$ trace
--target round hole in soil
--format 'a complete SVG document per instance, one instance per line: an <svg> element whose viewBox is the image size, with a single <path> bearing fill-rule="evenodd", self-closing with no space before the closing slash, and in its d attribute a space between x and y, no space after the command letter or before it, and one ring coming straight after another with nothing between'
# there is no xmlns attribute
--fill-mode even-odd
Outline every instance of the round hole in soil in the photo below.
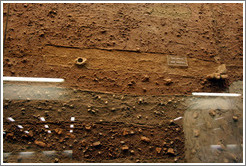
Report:
<svg viewBox="0 0 246 166"><path fill-rule="evenodd" d="M78 62L83 62L83 59L82 58L78 58Z"/></svg>

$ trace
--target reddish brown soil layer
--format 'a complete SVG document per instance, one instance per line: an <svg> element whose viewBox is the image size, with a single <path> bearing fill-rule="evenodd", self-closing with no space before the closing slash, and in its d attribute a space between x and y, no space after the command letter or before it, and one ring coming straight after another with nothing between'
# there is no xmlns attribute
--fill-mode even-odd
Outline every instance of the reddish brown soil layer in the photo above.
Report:
<svg viewBox="0 0 246 166"><path fill-rule="evenodd" d="M10 10L4 54L4 76L62 77L66 79L66 85L96 91L100 91L141 94L185 94L194 91L209 91L216 92L224 91L228 85L234 81L243 79L243 4L10 4ZM102 49L111 50L122 50L124 55L123 60L130 56L142 57L146 51L149 58L148 65L142 66L134 66L139 71L124 71L126 62L131 63L131 59L124 61L115 54L115 58L119 60L117 70L113 70L115 64L109 61L103 64L107 70L103 66L99 69L78 68L74 64L70 67L53 64L48 64L44 56L47 51L47 45L75 48L93 48L96 52ZM167 63L161 63L157 64L153 61L155 57L164 58L168 55L183 55L188 57L188 70L196 66L201 66L201 71L195 70L187 71L194 77L188 77L182 74L178 68L172 72L165 70L157 74L151 70L163 66L167 67ZM205 77L205 73L209 72L213 73L214 68L220 64L226 64L229 76L224 86L218 86L219 83L204 82ZM150 77L150 81L144 83L140 82L146 73ZM173 83L166 86L162 79L171 79ZM7 4L4 4L4 24L5 24L7 12ZM86 65L95 64L93 59L89 59ZM134 84L131 88L127 85L133 80ZM208 66L202 65L209 62ZM101 55L95 55L100 59ZM63 57L64 53L59 55ZM62 51L66 52L66 48ZM136 53L128 51L136 51Z"/></svg>

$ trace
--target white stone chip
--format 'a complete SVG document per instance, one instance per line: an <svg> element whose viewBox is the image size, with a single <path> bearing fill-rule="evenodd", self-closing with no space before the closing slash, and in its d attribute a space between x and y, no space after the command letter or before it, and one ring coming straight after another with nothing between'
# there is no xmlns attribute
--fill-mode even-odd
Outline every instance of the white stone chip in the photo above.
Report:
<svg viewBox="0 0 246 166"><path fill-rule="evenodd" d="M41 122L42 121L45 121L45 118L44 117L40 117Z"/></svg>
<svg viewBox="0 0 246 166"><path fill-rule="evenodd" d="M16 121L11 117L8 117L7 119L12 122Z"/></svg>
<svg viewBox="0 0 246 166"><path fill-rule="evenodd" d="M18 128L22 129L24 127L21 125L17 125Z"/></svg>
<svg viewBox="0 0 246 166"><path fill-rule="evenodd" d="M176 121L182 119L184 117L177 117L179 118L175 118L174 121Z"/></svg>
<svg viewBox="0 0 246 166"><path fill-rule="evenodd" d="M23 131L27 134L29 134L29 131Z"/></svg>

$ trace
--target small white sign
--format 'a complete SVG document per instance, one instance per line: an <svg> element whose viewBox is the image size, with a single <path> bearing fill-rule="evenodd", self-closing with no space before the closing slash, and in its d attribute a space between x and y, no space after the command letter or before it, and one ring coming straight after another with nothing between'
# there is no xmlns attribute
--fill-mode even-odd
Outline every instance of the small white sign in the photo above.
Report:
<svg viewBox="0 0 246 166"><path fill-rule="evenodd" d="M168 64L170 66L184 66L188 67L187 57L185 56L172 55L168 55L170 56L167 56Z"/></svg>

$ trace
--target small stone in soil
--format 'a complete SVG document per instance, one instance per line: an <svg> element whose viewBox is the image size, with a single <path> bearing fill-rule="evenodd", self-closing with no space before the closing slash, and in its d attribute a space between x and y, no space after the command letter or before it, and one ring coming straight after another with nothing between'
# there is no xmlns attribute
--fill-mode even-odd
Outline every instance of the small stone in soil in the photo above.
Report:
<svg viewBox="0 0 246 166"><path fill-rule="evenodd" d="M174 124L174 120L170 120L169 123L170 125Z"/></svg>
<svg viewBox="0 0 246 166"><path fill-rule="evenodd" d="M139 98L138 100L138 104L143 104L144 103L144 99L143 98Z"/></svg>
<svg viewBox="0 0 246 166"><path fill-rule="evenodd" d="M156 147L156 150L158 154L161 152L162 148L158 147Z"/></svg>
<svg viewBox="0 0 246 166"><path fill-rule="evenodd" d="M143 115L138 115L137 117L139 120L142 116Z"/></svg>
<svg viewBox="0 0 246 166"><path fill-rule="evenodd" d="M48 116L49 111L45 111L45 116Z"/></svg>
<svg viewBox="0 0 246 166"><path fill-rule="evenodd" d="M174 154L174 149L173 148L169 148L167 152L169 154Z"/></svg>
<svg viewBox="0 0 246 166"><path fill-rule="evenodd" d="M76 137L74 134L70 133L69 132L70 138L75 139Z"/></svg>
<svg viewBox="0 0 246 166"><path fill-rule="evenodd" d="M124 130L123 132L123 136L128 135L129 134L127 130Z"/></svg>
<svg viewBox="0 0 246 166"><path fill-rule="evenodd" d="M56 131L55 132L59 135L61 135L63 131L62 129L58 128L54 130Z"/></svg>
<svg viewBox="0 0 246 166"><path fill-rule="evenodd" d="M46 145L44 142L35 140L34 143L39 146L41 147L45 147Z"/></svg>
<svg viewBox="0 0 246 166"><path fill-rule="evenodd" d="M124 151L128 151L129 149L129 147L125 145L124 146L123 145L121 149Z"/></svg>
<svg viewBox="0 0 246 166"><path fill-rule="evenodd" d="M144 136L141 136L141 141L149 143L150 141L150 139Z"/></svg>
<svg viewBox="0 0 246 166"><path fill-rule="evenodd" d="M170 79L164 79L165 83L165 85L170 85L172 82L172 80Z"/></svg>
<svg viewBox="0 0 246 166"><path fill-rule="evenodd" d="M224 74L222 74L221 77L221 79L227 79L228 77L228 75Z"/></svg>
<svg viewBox="0 0 246 166"><path fill-rule="evenodd" d="M94 142L92 145L96 147L101 145L100 141L96 141L98 142Z"/></svg>
<svg viewBox="0 0 246 166"><path fill-rule="evenodd" d="M215 110L210 110L209 113L210 116L214 117L216 114Z"/></svg>
<svg viewBox="0 0 246 166"><path fill-rule="evenodd" d="M128 86L132 86L137 83L133 80L129 82L128 85Z"/></svg>
<svg viewBox="0 0 246 166"><path fill-rule="evenodd" d="M85 139L84 139L80 142L81 146L86 146L87 144Z"/></svg>
<svg viewBox="0 0 246 166"><path fill-rule="evenodd" d="M33 131L29 131L28 135L31 137L33 137Z"/></svg>
<svg viewBox="0 0 246 166"><path fill-rule="evenodd" d="M194 136L197 137L200 135L200 131L196 129L194 129Z"/></svg>
<svg viewBox="0 0 246 166"><path fill-rule="evenodd" d="M238 116L233 116L233 119L235 122L238 121Z"/></svg>
<svg viewBox="0 0 246 166"><path fill-rule="evenodd" d="M55 158L54 162L57 163L59 162L59 159L57 158Z"/></svg>
<svg viewBox="0 0 246 166"><path fill-rule="evenodd" d="M198 117L198 113L196 112L193 114L193 118L196 119Z"/></svg>
<svg viewBox="0 0 246 166"><path fill-rule="evenodd" d="M91 130L91 126L90 125L86 125L85 128L87 130Z"/></svg>
<svg viewBox="0 0 246 166"><path fill-rule="evenodd" d="M121 144L125 144L125 141L120 141Z"/></svg>
<svg viewBox="0 0 246 166"><path fill-rule="evenodd" d="M193 155L197 152L196 151L195 149L192 149L191 152Z"/></svg>

